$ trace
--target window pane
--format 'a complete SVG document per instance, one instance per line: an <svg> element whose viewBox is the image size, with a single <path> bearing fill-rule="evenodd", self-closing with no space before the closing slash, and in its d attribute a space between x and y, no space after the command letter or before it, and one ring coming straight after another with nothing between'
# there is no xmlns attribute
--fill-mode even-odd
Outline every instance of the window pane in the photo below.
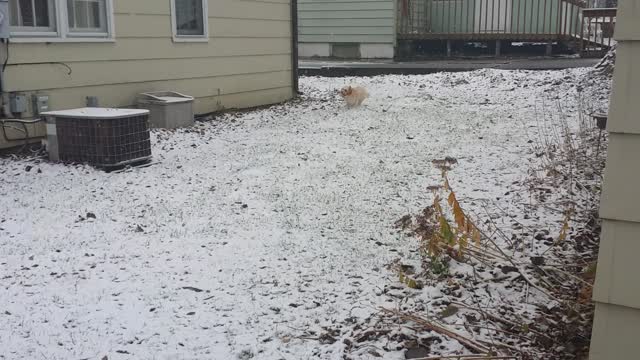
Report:
<svg viewBox="0 0 640 360"><path fill-rule="evenodd" d="M11 26L18 27L17 31L55 31L55 15L54 0L10 0L9 4L10 18L10 22Z"/></svg>
<svg viewBox="0 0 640 360"><path fill-rule="evenodd" d="M48 0L35 0L36 26L41 27L50 27L49 16L49 5Z"/></svg>
<svg viewBox="0 0 640 360"><path fill-rule="evenodd" d="M67 0L69 27L71 32L106 32L106 0Z"/></svg>
<svg viewBox="0 0 640 360"><path fill-rule="evenodd" d="M19 0L10 0L9 6L10 10L10 24L13 26L19 26L20 24L19 8L18 4Z"/></svg>
<svg viewBox="0 0 640 360"><path fill-rule="evenodd" d="M175 0L176 21L177 35L204 35L204 17L202 0Z"/></svg>
<svg viewBox="0 0 640 360"><path fill-rule="evenodd" d="M75 20L74 1L67 1L67 13L69 25L70 28L74 27L75 21Z"/></svg>
<svg viewBox="0 0 640 360"><path fill-rule="evenodd" d="M91 2L90 5L88 17L88 27L100 28L101 26L100 11L100 4L97 2Z"/></svg>
<svg viewBox="0 0 640 360"><path fill-rule="evenodd" d="M31 0L20 0L19 3L21 22L18 26L26 26L31 27L35 26L33 15L33 9Z"/></svg>
<svg viewBox="0 0 640 360"><path fill-rule="evenodd" d="M80 28L87 28L88 26L88 20L87 15L88 3L85 1L75 1L75 6L76 22L75 27Z"/></svg>

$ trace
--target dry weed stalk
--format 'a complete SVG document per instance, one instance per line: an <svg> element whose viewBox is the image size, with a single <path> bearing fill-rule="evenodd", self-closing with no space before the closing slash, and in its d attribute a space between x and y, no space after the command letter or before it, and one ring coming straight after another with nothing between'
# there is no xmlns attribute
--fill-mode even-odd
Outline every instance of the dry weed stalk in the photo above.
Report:
<svg viewBox="0 0 640 360"><path fill-rule="evenodd" d="M474 298L451 303L480 315L485 325L464 324L471 334L472 328L483 329L495 335L501 333L511 339L522 339L540 348L556 349L562 340L582 351L588 340L593 307L590 300L593 285L599 228L597 217L593 215L593 209L597 208L605 154L600 152L599 135L582 111L575 126L571 126L558 105L558 115L552 120L555 125L541 124L536 150L541 167L532 171L532 179L528 182L531 198L536 200L536 206L562 214L560 223L548 247L539 253L528 253L525 246L513 246L511 238L492 219L486 208L488 219L482 223L472 218L460 202L449 181L447 173L454 163L444 160L433 161L442 171L442 185L429 187L434 195L433 203L417 216L411 231L420 239L425 261L435 274L434 266L449 258L459 262L496 269L506 267L519 275L508 280L523 282L524 302L529 303L529 289L537 289L547 300L536 299L540 312L533 318L522 318L514 313L505 318L504 306L483 307L478 304L465 304ZM530 351L526 353L511 345L474 337L474 345L482 345L501 350L509 354L518 353L525 358L532 356ZM449 329L446 324L437 324L438 329L430 329L458 340L460 334ZM395 313L398 317L427 326L412 314ZM499 216L513 218L506 211L498 207ZM440 280L451 281L448 273L442 271ZM519 222L530 234L532 240L535 230ZM580 250L580 240L588 245L585 250ZM506 243L513 252L508 254L503 248ZM555 304L554 310L543 310L550 304Z"/></svg>

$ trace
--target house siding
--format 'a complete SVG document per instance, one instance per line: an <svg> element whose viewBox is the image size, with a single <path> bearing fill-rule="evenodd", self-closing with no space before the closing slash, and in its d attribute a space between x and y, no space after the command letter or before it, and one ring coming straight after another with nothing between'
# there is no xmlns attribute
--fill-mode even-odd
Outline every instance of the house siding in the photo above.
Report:
<svg viewBox="0 0 640 360"><path fill-rule="evenodd" d="M391 0L298 0L298 21L299 41L302 45L301 53L304 53L305 44L334 44L347 43L358 44L365 49L368 44L379 45L385 45L392 49L395 44L395 2Z"/></svg>
<svg viewBox="0 0 640 360"><path fill-rule="evenodd" d="M629 0L619 1L617 25L615 37L618 41L616 65L608 124L610 140L600 213L603 220L603 227L594 292L596 307L590 354L590 360L629 359L637 359L638 331L640 327L640 284L637 280L637 275L640 268L637 255L640 251L640 212L637 180L640 176L640 164L637 160L637 155L640 151L640 129L637 118L638 108L637 95L640 91L640 71L637 66L640 61L640 24L637 20L640 16L640 2Z"/></svg>
<svg viewBox="0 0 640 360"><path fill-rule="evenodd" d="M150 91L171 90L195 96L195 113L203 114L223 109L249 107L284 101L292 96L291 13L289 1L229 0L209 1L209 42L173 42L170 0L147 0L127 1L115 0L114 5L115 41L99 43L11 43L9 61L5 75L6 92L39 93L50 95L50 109L64 109L84 106L86 96L98 96L100 106L126 107L134 105L137 94Z"/></svg>

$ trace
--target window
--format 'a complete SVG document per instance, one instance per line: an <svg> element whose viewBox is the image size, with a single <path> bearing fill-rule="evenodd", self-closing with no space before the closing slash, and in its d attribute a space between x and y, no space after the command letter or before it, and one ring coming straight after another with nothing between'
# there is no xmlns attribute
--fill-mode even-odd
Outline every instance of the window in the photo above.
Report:
<svg viewBox="0 0 640 360"><path fill-rule="evenodd" d="M56 33L56 13L54 0L10 0L10 23L13 31L18 32L26 32L46 34L47 33Z"/></svg>
<svg viewBox="0 0 640 360"><path fill-rule="evenodd" d="M207 0L171 0L172 10L173 33L175 41L206 41L208 38L208 17Z"/></svg>
<svg viewBox="0 0 640 360"><path fill-rule="evenodd" d="M106 0L67 0L67 14L70 33L87 33L91 34L100 33L107 34L106 15Z"/></svg>
<svg viewBox="0 0 640 360"><path fill-rule="evenodd" d="M113 0L9 0L11 31L12 41L21 42L44 42L67 41L111 41L113 34Z"/></svg>

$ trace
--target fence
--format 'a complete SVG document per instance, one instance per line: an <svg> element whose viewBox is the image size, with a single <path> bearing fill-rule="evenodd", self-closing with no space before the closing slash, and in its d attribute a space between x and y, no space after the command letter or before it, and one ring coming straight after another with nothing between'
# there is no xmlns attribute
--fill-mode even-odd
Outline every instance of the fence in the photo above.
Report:
<svg viewBox="0 0 640 360"><path fill-rule="evenodd" d="M592 8L592 9L582 9L582 16L583 20L581 24L581 42L582 46L581 50L583 54L591 56L601 56L616 43L613 38L616 20L617 9L613 8Z"/></svg>
<svg viewBox="0 0 640 360"><path fill-rule="evenodd" d="M598 0L583 1L579 0L398 0L398 39L447 40L459 40L478 41L491 40L536 41L544 42L566 40L577 41L581 50L601 50L612 45L610 36L603 34L609 30L612 34L615 21L615 9L584 9L598 4Z"/></svg>

